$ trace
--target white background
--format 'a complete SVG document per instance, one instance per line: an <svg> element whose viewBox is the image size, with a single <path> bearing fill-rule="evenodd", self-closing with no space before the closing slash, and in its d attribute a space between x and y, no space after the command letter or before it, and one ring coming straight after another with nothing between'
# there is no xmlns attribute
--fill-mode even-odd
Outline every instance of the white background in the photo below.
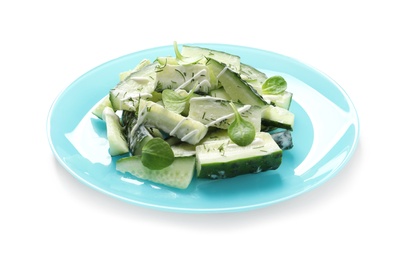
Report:
<svg viewBox="0 0 404 260"><path fill-rule="evenodd" d="M153 1L3 1L0 5L1 122L0 235L0 259L140 259L221 259L242 258L257 259L365 259L404 259L403 243L404 239L403 209L404 189L402 113L402 97L404 64L403 17L400 1L246 1L237 3L233 1ZM57 163L47 140L46 123L49 110L57 95L82 74L100 64L129 53L163 45L170 45L175 40L180 43L204 42L243 45L275 52L295 58L320 70L336 81L349 95L356 107L360 120L360 139L355 154L339 174L323 185L303 195L266 208L241 213L217 214L186 214L163 212L131 205L95 191L79 182Z"/></svg>

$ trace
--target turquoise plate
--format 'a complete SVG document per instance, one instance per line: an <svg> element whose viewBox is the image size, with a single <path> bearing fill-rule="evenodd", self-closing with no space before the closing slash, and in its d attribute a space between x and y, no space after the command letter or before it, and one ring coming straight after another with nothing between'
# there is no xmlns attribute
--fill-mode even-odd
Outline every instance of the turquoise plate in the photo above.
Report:
<svg viewBox="0 0 404 260"><path fill-rule="evenodd" d="M295 94L290 109L295 115L295 125L293 133L294 148L284 152L282 164L277 170L245 175L225 180L204 180L194 178L189 187L184 190L180 190L138 179L128 174L119 173L115 169L116 158L109 157L104 123L91 114L91 110L118 82L119 73L132 68L145 57L152 60L159 56L175 56L173 46L165 46L136 52L107 62L89 71L77 79L60 94L54 102L49 112L47 124L47 134L52 151L61 165L71 174L83 183L101 192L135 205L161 210L192 213L229 212L252 210L281 202L307 192L324 183L340 172L353 155L358 143L359 125L357 113L349 97L341 87L327 76L319 71L292 58L268 51L241 46L218 44L195 44L200 46L240 55L242 62L253 66L265 72L269 76L282 75L288 83L288 90Z"/></svg>

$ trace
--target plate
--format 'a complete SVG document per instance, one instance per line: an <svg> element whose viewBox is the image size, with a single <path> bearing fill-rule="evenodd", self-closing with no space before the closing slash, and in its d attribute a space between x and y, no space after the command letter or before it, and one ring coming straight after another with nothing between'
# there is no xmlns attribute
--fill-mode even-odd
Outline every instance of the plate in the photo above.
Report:
<svg viewBox="0 0 404 260"><path fill-rule="evenodd" d="M283 161L279 169L255 174L248 174L224 180L206 180L194 178L189 187L184 190L180 190L138 179L129 174L122 174L115 170L116 159L109 156L104 122L92 115L91 110L119 81L119 73L134 68L144 57L153 60L159 56L175 56L173 46L164 46L145 50L126 55L105 63L85 73L65 89L54 101L48 115L47 126L48 139L52 150L58 161L66 170L81 182L103 193L135 205L160 210L192 213L233 212L257 209L287 200L309 191L323 184L340 172L352 156L357 146L359 131L359 121L354 105L344 90L335 82L322 72L293 58L265 50L234 45L201 43L193 45L224 51L241 56L242 62L258 68L269 76L280 75L286 79L289 91L293 92L293 100L290 109L295 115L295 125L293 133L294 149L284 151Z"/></svg>

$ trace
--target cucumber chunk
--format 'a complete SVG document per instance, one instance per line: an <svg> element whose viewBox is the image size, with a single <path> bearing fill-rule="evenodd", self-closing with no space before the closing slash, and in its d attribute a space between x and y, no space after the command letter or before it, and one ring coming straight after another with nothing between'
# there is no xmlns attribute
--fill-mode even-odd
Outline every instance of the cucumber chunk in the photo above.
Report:
<svg viewBox="0 0 404 260"><path fill-rule="evenodd" d="M188 144L188 143L181 142L177 144L171 146L171 148L173 152L175 157L182 157L195 156L196 152L195 151L195 145Z"/></svg>
<svg viewBox="0 0 404 260"><path fill-rule="evenodd" d="M241 70L240 74L241 78L251 85L258 93L262 95L262 86L263 84L266 80L268 78L266 74L251 66L243 63L241 63Z"/></svg>
<svg viewBox="0 0 404 260"><path fill-rule="evenodd" d="M213 59L209 59L206 64L212 73L216 75L217 79L221 84L227 93L230 97L232 101L241 103L246 104L258 106L262 107L268 104L258 93L254 88L241 78L239 74L227 68L227 66L223 63L221 63Z"/></svg>
<svg viewBox="0 0 404 260"><path fill-rule="evenodd" d="M113 156L124 154L129 152L128 144L125 138L123 133L123 129L120 123L120 119L111 107L105 107L105 108L102 114L102 119L106 122L107 136L108 141L110 149L109 150L110 155Z"/></svg>
<svg viewBox="0 0 404 260"><path fill-rule="evenodd" d="M227 65L229 68L237 73L239 73L241 69L240 57L236 55L225 52L202 47L183 45L182 47L181 54L184 56L190 57L204 55L207 59L211 58L216 60Z"/></svg>
<svg viewBox="0 0 404 260"><path fill-rule="evenodd" d="M143 165L139 156L130 156L117 160L116 165L116 170L123 173L127 172L138 178L151 181L156 183L165 185L171 187L181 189L186 189L191 182L194 175L195 169L195 157L176 157L171 165L167 167L160 170L152 170L148 168Z"/></svg>
<svg viewBox="0 0 404 260"><path fill-rule="evenodd" d="M135 116L135 112L127 111L123 111L122 115L123 131L124 135L126 138L131 155L140 155L143 146L149 141L154 138L147 128L143 124L136 126L137 120Z"/></svg>
<svg viewBox="0 0 404 260"><path fill-rule="evenodd" d="M160 66L156 68L156 86L155 90L160 92L166 89L170 89L174 90L180 88L189 91L199 82L200 86L195 92L205 93L206 94L214 87L211 83L210 75L207 66L200 64L178 65L165 64L164 66Z"/></svg>
<svg viewBox="0 0 404 260"><path fill-rule="evenodd" d="M241 147L231 142L230 139L224 140L210 141L197 146L196 147L196 169L198 178L202 178L219 179L235 177L243 174L256 173L268 170L275 170L280 166L282 159L282 151L268 132L259 132L251 145Z"/></svg>
<svg viewBox="0 0 404 260"><path fill-rule="evenodd" d="M168 56L161 56L156 58L156 61L158 61L160 65L164 66L168 64L175 65L179 65L177 60L176 57Z"/></svg>
<svg viewBox="0 0 404 260"><path fill-rule="evenodd" d="M262 110L262 124L267 127L272 127L281 128L289 130L293 130L294 124L294 119L295 117L293 113L288 110L284 108L271 105L269 105L269 106Z"/></svg>
<svg viewBox="0 0 404 260"><path fill-rule="evenodd" d="M104 110L105 107L111 107L112 109L112 105L109 98L109 95L107 95L96 104L92 110L92 114L93 114L99 118L100 119L102 119L102 114Z"/></svg>
<svg viewBox="0 0 404 260"><path fill-rule="evenodd" d="M181 115L166 109L163 106L153 102L141 99L139 103L139 111L145 111L139 113L145 113L145 125L158 128L171 136L175 136L183 141L194 145L198 143L206 134L209 128L200 122L188 117L185 117Z"/></svg>
<svg viewBox="0 0 404 260"><path fill-rule="evenodd" d="M227 100L231 100L231 98L224 89L223 87L220 88L211 90L209 94L209 95L213 97L220 98Z"/></svg>
<svg viewBox="0 0 404 260"><path fill-rule="evenodd" d="M118 83L110 92L109 96L112 106L116 110L124 110L135 111L138 103L139 98L144 97L152 97L155 87L155 79L156 75L155 69L159 62L154 62L154 63L147 65L139 70L137 70L132 73L123 80Z"/></svg>
<svg viewBox="0 0 404 260"><path fill-rule="evenodd" d="M148 59L143 59L136 67L130 70L126 71L120 73L119 76L120 81L122 81L131 74L137 71L142 69L148 65L152 64L150 63L152 62Z"/></svg>
<svg viewBox="0 0 404 260"><path fill-rule="evenodd" d="M288 91L287 91L282 92L282 93L274 95L262 95L265 100L269 103L274 104L275 106L283 108L289 110L292 100L293 95L292 93Z"/></svg>
<svg viewBox="0 0 404 260"><path fill-rule="evenodd" d="M192 98L189 103L189 117L198 121L206 125L215 127L223 129L227 129L234 120L234 112L230 105L231 101L223 99L206 96L207 97L200 97ZM262 108L255 106L243 105L239 103L234 103L241 115L244 119L250 121L254 126L257 133L261 130L261 116Z"/></svg>
<svg viewBox="0 0 404 260"><path fill-rule="evenodd" d="M221 140L229 140L227 129L225 129L211 128L210 130L200 142L198 145L201 145L209 142Z"/></svg>

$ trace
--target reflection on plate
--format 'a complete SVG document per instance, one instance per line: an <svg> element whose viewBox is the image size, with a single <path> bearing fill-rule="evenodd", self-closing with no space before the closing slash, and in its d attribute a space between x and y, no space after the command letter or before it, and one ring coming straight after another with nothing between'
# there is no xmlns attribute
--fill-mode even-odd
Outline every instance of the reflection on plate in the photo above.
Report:
<svg viewBox="0 0 404 260"><path fill-rule="evenodd" d="M195 44L204 47L220 50L239 55L242 61L263 71L269 76L282 75L288 83L288 89L295 94L290 110L295 114L295 125L293 134L294 148L284 152L282 165L276 170L254 174L248 174L225 180L210 180L194 179L186 190L180 190L138 179L129 174L122 174L115 170L116 159L109 156L104 123L91 114L92 107L118 83L119 73L132 68L145 57L152 60L159 56L175 55L172 46L166 46L133 53L108 62L97 67L77 79L58 96L50 110L47 125L48 137L51 148L57 159L65 169L83 183L104 193L133 204L161 210L198 213L244 211L271 205L299 195L319 186L337 174L350 159L357 146L359 130L359 124L356 111L350 99L341 87L321 72L294 59L267 51L240 46L217 44Z"/></svg>

